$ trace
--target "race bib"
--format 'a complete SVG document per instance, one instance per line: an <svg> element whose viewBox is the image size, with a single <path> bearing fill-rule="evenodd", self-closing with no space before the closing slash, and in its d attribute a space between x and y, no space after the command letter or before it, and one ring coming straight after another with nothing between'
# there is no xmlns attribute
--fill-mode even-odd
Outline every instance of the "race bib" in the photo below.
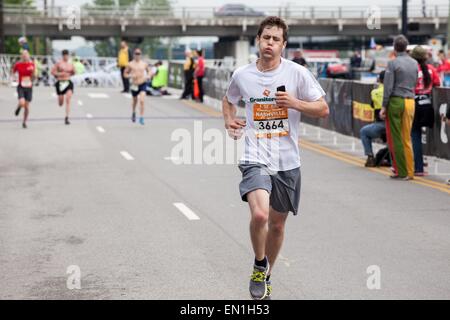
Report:
<svg viewBox="0 0 450 320"><path fill-rule="evenodd" d="M138 91L138 85L134 84L132 84L130 88L132 91Z"/></svg>
<svg viewBox="0 0 450 320"><path fill-rule="evenodd" d="M267 138L287 136L289 135L288 108L277 107L277 106L273 104L254 104L253 111L253 119L255 124L256 134L256 138Z"/></svg>
<svg viewBox="0 0 450 320"><path fill-rule="evenodd" d="M32 87L32 82L30 77L23 77L21 81L21 87L28 88Z"/></svg>
<svg viewBox="0 0 450 320"><path fill-rule="evenodd" d="M69 85L70 84L69 81L59 81L59 91L61 91L61 92L65 90Z"/></svg>

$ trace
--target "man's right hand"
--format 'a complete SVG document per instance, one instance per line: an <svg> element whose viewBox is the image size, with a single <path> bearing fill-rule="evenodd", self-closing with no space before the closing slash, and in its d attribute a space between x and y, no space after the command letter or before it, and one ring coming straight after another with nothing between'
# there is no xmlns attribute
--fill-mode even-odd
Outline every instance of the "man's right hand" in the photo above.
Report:
<svg viewBox="0 0 450 320"><path fill-rule="evenodd" d="M241 129L245 127L246 125L246 120L240 119L232 119L225 122L225 128L228 129Z"/></svg>
<svg viewBox="0 0 450 320"><path fill-rule="evenodd" d="M241 119L231 119L233 120L226 121L225 126L227 130L229 136L235 140L239 139L242 137L243 133L243 129L246 125L246 121Z"/></svg>

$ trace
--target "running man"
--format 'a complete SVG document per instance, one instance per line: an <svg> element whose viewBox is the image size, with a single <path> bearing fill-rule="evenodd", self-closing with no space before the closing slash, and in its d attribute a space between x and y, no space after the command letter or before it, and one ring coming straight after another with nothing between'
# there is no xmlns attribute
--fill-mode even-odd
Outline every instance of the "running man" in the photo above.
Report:
<svg viewBox="0 0 450 320"><path fill-rule="evenodd" d="M306 68L280 57L287 44L287 25L280 17L268 17L260 24L256 39L260 58L255 62L239 68L234 73L223 101L223 114L226 128L231 136L237 139L245 128L245 152L239 163L239 168L242 173L242 180L239 187L242 200L248 202L251 214L250 227L250 235L255 257L249 288L251 296L254 300L270 299L272 290L270 279L274 264L283 242L285 225L289 211L297 216L300 197L301 180L298 135L301 112L310 117L326 117L330 113L324 98L325 93L315 78ZM237 105L241 99L245 102L246 120L236 119Z"/></svg>
<svg viewBox="0 0 450 320"><path fill-rule="evenodd" d="M28 50L23 50L21 54L21 60L14 64L11 74L11 78L14 79L15 74L18 73L19 77L18 82L17 91L19 102L18 106L15 112L15 115L18 116L22 107L24 109L24 113L22 126L25 130L27 127L26 123L29 115L29 107L32 100L32 89L35 71L35 65L31 59Z"/></svg>
<svg viewBox="0 0 450 320"><path fill-rule="evenodd" d="M53 66L51 73L57 80L55 84L58 97L58 103L61 108L64 104L64 97L66 102L65 119L65 124L68 125L70 124L69 119L71 100L73 93L74 89L74 85L70 79L75 73L75 69L73 65L69 60L69 54L68 50L62 50L62 59Z"/></svg>
<svg viewBox="0 0 450 320"><path fill-rule="evenodd" d="M124 76L127 78L131 78L131 84L130 88L132 96L132 122L136 122L136 108L138 101L140 108L139 110L140 114L139 123L144 126L144 103L146 95L148 81L152 78L152 72L150 67L147 63L142 60L142 52L138 47L134 51L134 56L133 60L129 63L124 72Z"/></svg>

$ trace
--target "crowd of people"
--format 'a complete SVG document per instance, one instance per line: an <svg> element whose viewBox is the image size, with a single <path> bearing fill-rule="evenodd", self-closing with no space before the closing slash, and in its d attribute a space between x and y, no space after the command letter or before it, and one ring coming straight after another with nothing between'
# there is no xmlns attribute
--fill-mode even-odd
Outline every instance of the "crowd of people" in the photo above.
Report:
<svg viewBox="0 0 450 320"><path fill-rule="evenodd" d="M389 62L386 70L380 73L378 80L378 87L371 92L372 104L375 115L375 121L363 127L360 134L365 154L367 158L365 166L372 167L383 165L382 159L393 168L392 178L397 179L409 180L416 176L426 176L422 147L422 128L433 128L435 114L432 103L432 87L441 86L441 81L438 70L432 64L428 63L429 57L428 51L421 46L416 46L411 52L407 53L408 40L403 36L399 36L394 40L395 58ZM389 157L385 157L387 148L380 150L380 156L376 157L372 149L372 140L377 138L388 142Z"/></svg>
<svg viewBox="0 0 450 320"><path fill-rule="evenodd" d="M184 77L184 89L180 99L190 99L197 100L202 103L204 98L203 79L205 75L205 61L202 50L197 50L193 51L189 49L185 51L185 61L183 65Z"/></svg>

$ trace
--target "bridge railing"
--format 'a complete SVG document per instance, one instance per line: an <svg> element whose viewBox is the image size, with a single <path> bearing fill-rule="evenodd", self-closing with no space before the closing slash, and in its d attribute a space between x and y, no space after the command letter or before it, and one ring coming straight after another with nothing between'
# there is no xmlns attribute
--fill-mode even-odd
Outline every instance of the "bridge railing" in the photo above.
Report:
<svg viewBox="0 0 450 320"><path fill-rule="evenodd" d="M152 7L132 6L121 7L115 6L95 6L85 5L80 7L80 14L81 18L97 17L114 19L121 18L164 18L187 19L210 19L218 17L217 12L218 8L212 7L173 7L173 8L157 6ZM370 6L303 6L287 5L285 6L255 7L254 10L261 12L264 15L277 15L285 18L314 20L319 19L362 19L367 18ZM64 18L73 10L74 5L60 6L46 6L38 5L27 7L20 5L15 5L5 4L4 9L5 15L9 16L19 15L26 16ZM408 8L408 14L409 18L443 18L448 16L448 4L431 5L424 7L416 5L410 5ZM401 6L393 5L379 7L381 18L399 18L401 15ZM236 16L220 16L221 19L236 18ZM251 14L246 16L238 16L241 18L252 18Z"/></svg>

